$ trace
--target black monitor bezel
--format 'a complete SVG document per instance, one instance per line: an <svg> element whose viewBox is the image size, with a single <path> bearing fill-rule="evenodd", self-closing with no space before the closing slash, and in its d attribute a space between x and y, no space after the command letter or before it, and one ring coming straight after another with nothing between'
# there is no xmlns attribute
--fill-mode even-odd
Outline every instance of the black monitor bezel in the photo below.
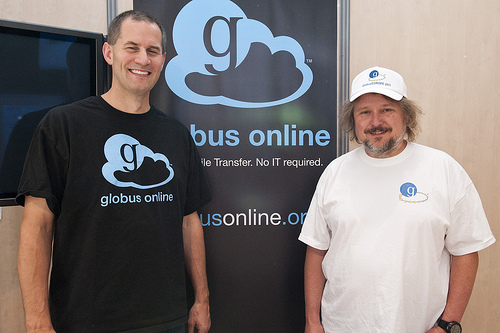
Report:
<svg viewBox="0 0 500 333"><path fill-rule="evenodd" d="M87 41L93 47L92 50L95 51L95 84L92 85L95 89L94 94L99 95L104 93L108 86L107 77L107 66L102 55L102 47L106 37L101 33L67 29L63 28L35 24L8 20L0 20L0 32L15 35L39 38L41 33L45 39L47 34L60 35L66 37L75 37L82 41ZM13 206L17 205L15 198L17 193L0 193L0 206Z"/></svg>

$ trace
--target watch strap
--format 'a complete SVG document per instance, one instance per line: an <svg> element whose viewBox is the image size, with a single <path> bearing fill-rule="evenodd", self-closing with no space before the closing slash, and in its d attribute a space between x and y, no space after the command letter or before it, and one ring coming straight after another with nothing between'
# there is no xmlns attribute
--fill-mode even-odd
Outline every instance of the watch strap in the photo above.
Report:
<svg viewBox="0 0 500 333"><path fill-rule="evenodd" d="M442 319L439 319L437 325L439 327L446 331L444 332L451 333L452 333L452 330L451 330L453 326L457 326L458 327L458 331L455 331L454 329L453 333L456 332L462 332L462 328L460 324L459 323L455 321L449 322Z"/></svg>

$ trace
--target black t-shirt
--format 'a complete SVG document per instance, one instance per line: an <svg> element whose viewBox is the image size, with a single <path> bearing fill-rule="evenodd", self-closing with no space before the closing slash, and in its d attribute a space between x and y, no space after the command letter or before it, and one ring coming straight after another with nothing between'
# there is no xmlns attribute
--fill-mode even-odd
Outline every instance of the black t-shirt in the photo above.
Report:
<svg viewBox="0 0 500 333"><path fill-rule="evenodd" d="M150 332L184 323L187 313L182 233L182 220L184 216L196 211L210 200L210 192L197 150L189 132L182 124L153 107L147 113L138 115L125 113L113 108L100 97L91 97L84 100L51 110L37 128L28 154L19 188L18 202L23 204L25 194L45 198L52 212L56 214L53 259L49 297L52 321L57 332Z"/></svg>

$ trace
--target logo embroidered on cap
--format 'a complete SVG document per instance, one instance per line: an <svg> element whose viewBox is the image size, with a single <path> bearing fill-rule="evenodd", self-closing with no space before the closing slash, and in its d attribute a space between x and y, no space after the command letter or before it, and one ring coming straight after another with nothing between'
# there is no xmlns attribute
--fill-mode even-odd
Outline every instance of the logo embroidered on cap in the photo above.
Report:
<svg viewBox="0 0 500 333"><path fill-rule="evenodd" d="M373 82L374 81L381 81L385 79L387 75L383 74L381 76L377 70L373 70L369 75L369 81Z"/></svg>

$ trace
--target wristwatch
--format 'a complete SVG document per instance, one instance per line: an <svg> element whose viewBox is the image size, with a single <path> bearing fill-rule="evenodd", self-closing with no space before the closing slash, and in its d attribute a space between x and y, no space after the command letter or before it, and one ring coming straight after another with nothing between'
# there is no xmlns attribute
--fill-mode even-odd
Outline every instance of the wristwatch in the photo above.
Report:
<svg viewBox="0 0 500 333"><path fill-rule="evenodd" d="M441 319L440 319L437 326L442 328L443 329L448 333L462 333L462 329L461 325L457 322L456 321L448 322Z"/></svg>

